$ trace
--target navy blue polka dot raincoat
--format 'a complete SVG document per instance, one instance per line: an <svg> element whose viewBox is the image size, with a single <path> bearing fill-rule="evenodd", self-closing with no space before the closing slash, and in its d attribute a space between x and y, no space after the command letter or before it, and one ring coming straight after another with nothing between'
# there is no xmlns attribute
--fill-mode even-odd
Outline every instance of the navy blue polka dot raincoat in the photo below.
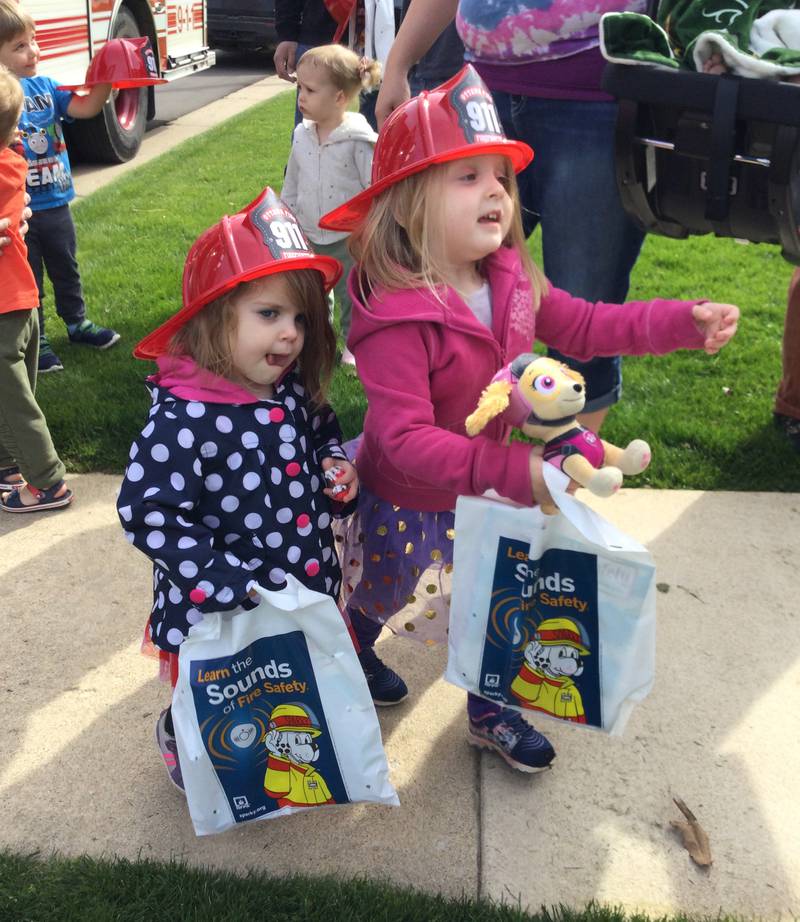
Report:
<svg viewBox="0 0 800 922"><path fill-rule="evenodd" d="M334 506L337 515L349 513L356 503L343 507L325 496L321 461L327 457L344 458L338 421L328 405L313 411L297 375L291 371L275 387L274 399L242 403L228 402L235 386L197 369L206 382L217 382L222 388L191 391L194 400L178 396L187 390L165 386L164 375L154 375L150 389L153 403L146 426L134 442L118 500L118 512L128 540L154 561L154 599L150 622L152 641L161 649L175 654L192 624L201 620L203 612L233 610L240 605L256 582L268 590L283 589L287 572L310 588L337 598L341 576L330 525Z"/></svg>

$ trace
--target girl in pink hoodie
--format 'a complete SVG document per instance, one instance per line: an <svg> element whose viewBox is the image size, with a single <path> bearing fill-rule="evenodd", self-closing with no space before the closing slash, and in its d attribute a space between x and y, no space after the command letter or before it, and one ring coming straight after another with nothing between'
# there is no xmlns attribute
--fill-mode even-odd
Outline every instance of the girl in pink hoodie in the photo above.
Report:
<svg viewBox="0 0 800 922"><path fill-rule="evenodd" d="M419 580L425 570L452 570L454 508L458 494L480 495L490 489L526 506L549 500L542 478L542 448L509 440L510 429L497 418L475 439L466 437L465 422L494 373L518 354L530 351L534 338L582 360L597 355L664 353L683 347L717 352L735 332L739 310L732 305L658 300L617 305L585 302L553 287L532 263L523 236L515 176L534 156L529 146L504 137L491 96L469 65L448 82L401 105L385 122L376 145L371 187L322 219L323 226L352 231L351 246L357 265L349 279L354 314L348 345L355 355L369 403L356 459L361 489L358 508L345 536L342 556L348 612L362 648L360 658L376 704L395 704L408 694L404 681L379 659L372 648L383 624L430 643L444 636L448 609L435 576ZM552 745L517 713L469 695L469 741L495 751L518 770L532 772L548 767L554 756Z"/></svg>

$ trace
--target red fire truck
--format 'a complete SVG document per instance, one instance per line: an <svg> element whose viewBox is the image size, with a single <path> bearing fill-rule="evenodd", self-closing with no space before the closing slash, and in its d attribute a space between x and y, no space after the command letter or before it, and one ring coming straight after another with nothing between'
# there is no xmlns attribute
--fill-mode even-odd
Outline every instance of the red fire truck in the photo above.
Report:
<svg viewBox="0 0 800 922"><path fill-rule="evenodd" d="M68 85L79 84L84 77L90 59L109 38L149 36L162 77L171 80L214 65L215 55L206 44L206 6L204 0L35 0L24 0L24 6L36 22L41 56L39 72ZM139 149L147 120L155 116L155 93L152 87L116 91L101 113L95 119L77 121L67 126L69 148L83 158L104 162L121 162L131 159Z"/></svg>

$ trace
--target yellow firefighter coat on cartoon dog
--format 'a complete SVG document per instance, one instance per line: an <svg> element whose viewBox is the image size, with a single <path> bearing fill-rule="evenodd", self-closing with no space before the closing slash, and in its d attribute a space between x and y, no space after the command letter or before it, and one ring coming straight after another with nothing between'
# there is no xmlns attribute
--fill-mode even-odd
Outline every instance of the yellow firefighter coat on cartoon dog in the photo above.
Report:
<svg viewBox="0 0 800 922"><path fill-rule="evenodd" d="M277 706L273 709L267 730L262 741L266 743L269 754L263 789L271 797L276 799L280 807L305 807L335 803L323 778L310 763L319 754L316 745L309 743L311 739L320 735L321 729L313 723L305 709L301 705L288 704ZM310 754L312 748L315 754Z"/></svg>
<svg viewBox="0 0 800 922"><path fill-rule="evenodd" d="M567 646L576 649L581 655L588 655L590 651L583 645L580 631L570 618L554 618L542 621L535 635L535 643L526 647L526 660L511 685L511 692L525 708L542 711L558 718L585 724L586 720L581 694L572 677L565 675L547 675L545 666L537 666L530 661L528 651L537 644L542 647Z"/></svg>

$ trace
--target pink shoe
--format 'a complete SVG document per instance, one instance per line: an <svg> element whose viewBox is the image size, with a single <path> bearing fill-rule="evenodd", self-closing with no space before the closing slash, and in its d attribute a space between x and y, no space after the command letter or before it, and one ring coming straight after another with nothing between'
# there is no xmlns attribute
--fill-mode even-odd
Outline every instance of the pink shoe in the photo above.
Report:
<svg viewBox="0 0 800 922"><path fill-rule="evenodd" d="M351 366L354 368L356 367L356 360L354 356L346 346L343 350L341 357L341 364Z"/></svg>
<svg viewBox="0 0 800 922"><path fill-rule="evenodd" d="M178 755L175 737L166 730L165 724L169 709L165 709L160 715L155 728L155 739L170 780L177 789L185 794L185 790Z"/></svg>

